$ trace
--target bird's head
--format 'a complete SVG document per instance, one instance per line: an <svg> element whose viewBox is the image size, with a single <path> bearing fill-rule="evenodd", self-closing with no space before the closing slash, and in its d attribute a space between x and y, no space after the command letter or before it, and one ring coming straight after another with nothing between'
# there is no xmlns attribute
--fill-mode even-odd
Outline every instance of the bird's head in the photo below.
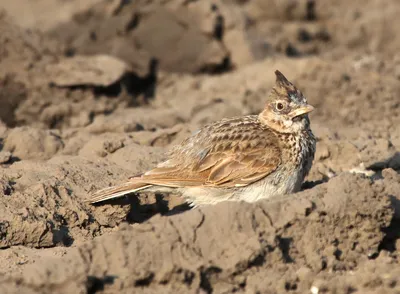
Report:
<svg viewBox="0 0 400 294"><path fill-rule="evenodd" d="M259 115L260 121L278 132L285 133L294 133L302 131L309 126L309 122L308 113L312 111L314 107L307 103L307 101L303 94L290 82L286 78L280 71L276 70L275 72L276 78L276 84L268 96L266 105L263 111Z"/></svg>

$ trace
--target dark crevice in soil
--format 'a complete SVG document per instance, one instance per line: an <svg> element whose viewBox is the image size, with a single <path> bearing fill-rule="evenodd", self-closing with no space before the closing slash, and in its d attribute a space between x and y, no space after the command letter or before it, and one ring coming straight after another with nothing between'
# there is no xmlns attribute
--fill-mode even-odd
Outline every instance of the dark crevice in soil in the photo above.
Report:
<svg viewBox="0 0 400 294"><path fill-rule="evenodd" d="M205 269L201 270L200 277L200 288L204 290L205 292L209 294L213 293L213 289L211 281L212 277L214 277L223 271L220 268L213 266Z"/></svg>
<svg viewBox="0 0 400 294"><path fill-rule="evenodd" d="M306 181L302 184L301 189L302 190L306 190L311 189L321 184L325 183L329 181L329 178L325 177L325 178L320 180L314 181Z"/></svg>
<svg viewBox="0 0 400 294"><path fill-rule="evenodd" d="M154 278L154 273L149 273L148 276L145 277L141 279L136 280L135 283L135 287L140 287L149 286L153 280Z"/></svg>
<svg viewBox="0 0 400 294"><path fill-rule="evenodd" d="M102 278L95 277L93 276L88 276L86 284L87 292L89 294L94 294L104 290L105 286L106 285L113 284L114 281L116 277L112 276L106 276Z"/></svg>
<svg viewBox="0 0 400 294"><path fill-rule="evenodd" d="M294 260L290 255L290 247L293 240L292 238L286 238L279 236L277 236L277 237L279 244L279 249L281 250L283 259L285 263L293 263L294 261Z"/></svg>
<svg viewBox="0 0 400 294"><path fill-rule="evenodd" d="M379 245L378 250L379 252L383 250L391 252L395 252L397 250L396 245L397 240L400 238L400 220L394 218L388 228L382 229L385 234L384 238L383 238L381 243Z"/></svg>
<svg viewBox="0 0 400 294"><path fill-rule="evenodd" d="M212 64L206 65L199 69L198 74L205 74L216 75L225 73L231 71L235 68L230 57L231 56L226 56L222 61L221 63L217 64Z"/></svg>

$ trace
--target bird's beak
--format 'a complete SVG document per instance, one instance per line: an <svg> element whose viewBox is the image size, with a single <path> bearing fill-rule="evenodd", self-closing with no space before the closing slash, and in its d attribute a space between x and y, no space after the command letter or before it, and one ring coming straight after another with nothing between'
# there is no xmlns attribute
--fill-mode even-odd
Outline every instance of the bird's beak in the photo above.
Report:
<svg viewBox="0 0 400 294"><path fill-rule="evenodd" d="M301 115L306 114L314 110L314 107L311 105L307 104L305 105L295 109L294 110L290 112L290 117L293 118L294 118Z"/></svg>

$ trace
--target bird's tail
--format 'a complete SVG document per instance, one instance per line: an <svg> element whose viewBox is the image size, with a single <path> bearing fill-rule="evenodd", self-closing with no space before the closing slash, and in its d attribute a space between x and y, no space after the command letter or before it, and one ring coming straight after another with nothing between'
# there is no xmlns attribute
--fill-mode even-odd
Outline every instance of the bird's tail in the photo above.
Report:
<svg viewBox="0 0 400 294"><path fill-rule="evenodd" d="M140 182L130 181L125 183L118 185L102 189L94 193L88 201L89 202L93 204L96 203L116 198L123 196L127 194L136 192L152 186L146 183Z"/></svg>

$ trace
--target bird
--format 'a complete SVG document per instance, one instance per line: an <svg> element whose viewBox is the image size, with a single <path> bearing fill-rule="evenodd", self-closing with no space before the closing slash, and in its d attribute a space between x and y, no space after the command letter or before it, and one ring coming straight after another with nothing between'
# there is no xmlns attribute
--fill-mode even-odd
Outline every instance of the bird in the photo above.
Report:
<svg viewBox="0 0 400 294"><path fill-rule="evenodd" d="M259 114L228 118L204 126L170 150L166 160L161 162L154 168L140 175L132 177L122 184L102 189L94 193L88 201L93 204L131 194L139 194L143 192L173 193L182 197L192 207L216 204L223 201L237 201L252 202L277 196L298 192L312 165L316 148L316 140L311 129L309 114L315 108L308 103L306 98L280 71L275 70L276 82L266 98L265 106Z"/></svg>

